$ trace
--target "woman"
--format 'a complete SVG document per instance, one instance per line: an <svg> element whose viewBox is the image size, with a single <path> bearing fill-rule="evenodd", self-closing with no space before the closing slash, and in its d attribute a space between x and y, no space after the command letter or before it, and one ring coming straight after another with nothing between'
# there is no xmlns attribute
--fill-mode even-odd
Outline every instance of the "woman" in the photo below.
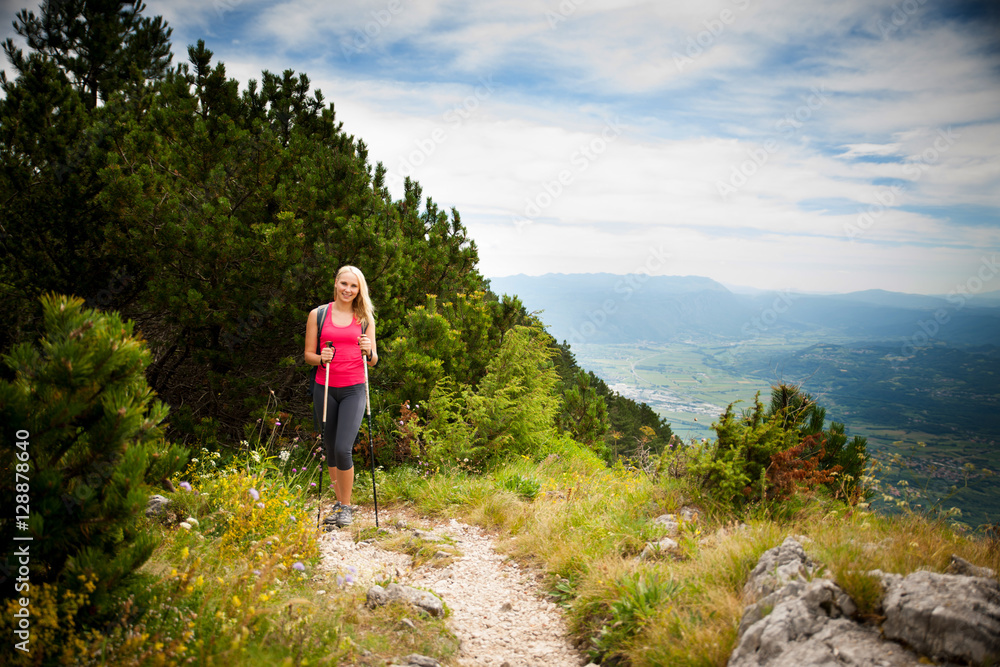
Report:
<svg viewBox="0 0 1000 667"><path fill-rule="evenodd" d="M317 432L322 428L326 366L329 365L329 387L326 391L327 412L323 437L330 478L337 500L332 513L324 522L342 527L352 524L355 508L351 504L354 475L352 451L366 407L365 362L372 368L378 362L372 304L364 276L358 268L344 265L337 273L335 280L335 299L325 307L318 307L310 312L307 322L304 354L306 363L317 366L313 387L314 417ZM323 310L324 322L318 324L318 315Z"/></svg>

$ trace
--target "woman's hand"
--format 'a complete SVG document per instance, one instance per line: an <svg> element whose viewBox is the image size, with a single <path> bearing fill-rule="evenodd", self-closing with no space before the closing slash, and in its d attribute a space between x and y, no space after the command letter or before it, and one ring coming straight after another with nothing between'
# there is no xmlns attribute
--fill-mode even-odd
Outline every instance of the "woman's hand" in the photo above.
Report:
<svg viewBox="0 0 1000 667"><path fill-rule="evenodd" d="M364 333L358 340L358 344L361 350L364 355L370 357L372 352L373 347L371 339Z"/></svg>
<svg viewBox="0 0 1000 667"><path fill-rule="evenodd" d="M321 364L324 365L329 363L333 359L334 355L334 347L322 347L320 355Z"/></svg>

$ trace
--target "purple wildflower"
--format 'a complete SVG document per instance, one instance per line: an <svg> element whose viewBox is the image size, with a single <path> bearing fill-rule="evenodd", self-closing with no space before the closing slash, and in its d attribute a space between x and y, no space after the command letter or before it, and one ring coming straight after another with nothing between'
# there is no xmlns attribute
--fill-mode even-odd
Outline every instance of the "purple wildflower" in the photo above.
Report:
<svg viewBox="0 0 1000 667"><path fill-rule="evenodd" d="M264 509L265 507L264 503L258 502L257 505L258 508Z"/></svg>
<svg viewBox="0 0 1000 667"><path fill-rule="evenodd" d="M258 491L256 489L252 488L249 491L250 496L252 497L254 501L255 501L259 500L260 496Z"/></svg>
<svg viewBox="0 0 1000 667"><path fill-rule="evenodd" d="M191 484L185 481L183 481L178 485L186 491L191 492L192 490Z"/></svg>
<svg viewBox="0 0 1000 667"><path fill-rule="evenodd" d="M305 571L306 568L302 562L297 562L292 565L293 569L294 569L301 571Z"/></svg>

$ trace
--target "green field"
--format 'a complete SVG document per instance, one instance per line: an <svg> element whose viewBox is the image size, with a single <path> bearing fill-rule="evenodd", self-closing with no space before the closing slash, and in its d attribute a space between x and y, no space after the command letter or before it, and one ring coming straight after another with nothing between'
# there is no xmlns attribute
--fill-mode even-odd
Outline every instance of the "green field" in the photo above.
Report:
<svg viewBox="0 0 1000 667"><path fill-rule="evenodd" d="M582 345L573 349L581 366L594 372L620 394L648 404L671 423L673 432L686 440L712 437L711 424L731 401L752 399L759 384L736 373L720 368L714 362L714 353L691 343L665 345Z"/></svg>
<svg viewBox="0 0 1000 667"><path fill-rule="evenodd" d="M870 452L883 459L891 452L904 453L911 467L884 481L898 490L900 480L925 489L931 498L946 497L954 486L957 490L944 506L957 506L969 525L1000 521L1000 479L982 471L1000 471L1000 353L994 348L930 347L906 358L898 356L898 346L807 339L764 338L736 345L722 345L715 341L654 344L582 345L572 348L581 366L594 372L619 393L648 404L671 423L674 433L686 440L715 437L711 425L728 404L736 401L751 402L757 390L767 403L771 386L781 382L798 384L826 409L828 420L846 423L848 435L868 437ZM969 478L966 469L969 463L976 471Z"/></svg>

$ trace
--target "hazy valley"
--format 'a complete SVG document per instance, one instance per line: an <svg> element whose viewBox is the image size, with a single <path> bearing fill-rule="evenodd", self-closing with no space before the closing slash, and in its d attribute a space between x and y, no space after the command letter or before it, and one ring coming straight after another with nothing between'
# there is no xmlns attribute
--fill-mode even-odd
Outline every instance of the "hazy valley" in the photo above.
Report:
<svg viewBox="0 0 1000 667"><path fill-rule="evenodd" d="M730 401L750 402L758 390L766 396L770 385L781 381L799 384L826 408L828 419L845 423L849 434L868 437L870 449L883 459L891 452L905 453L912 469L899 471L897 476L940 497L959 487L947 504L962 508L964 520L973 525L1000 518L1000 483L982 470L1000 471L1000 346L1000 299L996 293L921 296L875 291L838 295L804 295L791 292L738 294L709 279L693 277L614 276L603 274L492 278L494 291L519 294L529 309L538 311L556 339L568 341L581 366L595 373L621 394L646 403L669 420L675 433L686 440L714 437L710 425ZM893 482L890 493L906 491Z"/></svg>

